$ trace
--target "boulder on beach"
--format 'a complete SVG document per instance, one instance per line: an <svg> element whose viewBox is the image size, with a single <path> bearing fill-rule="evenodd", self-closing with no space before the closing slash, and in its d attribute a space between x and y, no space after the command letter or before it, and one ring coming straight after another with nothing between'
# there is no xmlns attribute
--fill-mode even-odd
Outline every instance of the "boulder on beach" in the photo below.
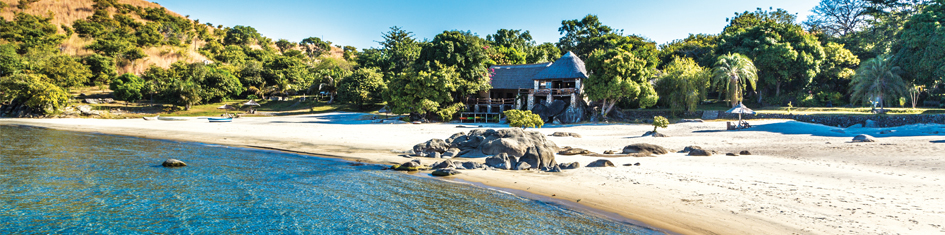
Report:
<svg viewBox="0 0 945 235"><path fill-rule="evenodd" d="M458 156L461 151L463 151L458 148L453 148L451 147L445 152L440 156L443 158L450 158Z"/></svg>
<svg viewBox="0 0 945 235"><path fill-rule="evenodd" d="M574 148L566 146L561 149L562 150L558 152L558 154L563 155L575 155L590 154L592 153L588 150L583 149L579 148Z"/></svg>
<svg viewBox="0 0 945 235"><path fill-rule="evenodd" d="M417 171L422 169L422 165L417 161L411 161L399 165L395 165L390 168L400 171Z"/></svg>
<svg viewBox="0 0 945 235"><path fill-rule="evenodd" d="M612 162L608 160L604 159L599 159L601 160L597 160L588 164L587 167L615 167L615 164Z"/></svg>
<svg viewBox="0 0 945 235"><path fill-rule="evenodd" d="M704 150L700 148L694 148L689 151L688 156L711 156L712 154L712 152L710 151Z"/></svg>
<svg viewBox="0 0 945 235"><path fill-rule="evenodd" d="M462 162L461 164L462 168L467 169L480 169L485 168L483 164L476 162Z"/></svg>
<svg viewBox="0 0 945 235"><path fill-rule="evenodd" d="M561 172L562 170L559 165L554 165L553 167L549 168L542 169L543 171L550 172Z"/></svg>
<svg viewBox="0 0 945 235"><path fill-rule="evenodd" d="M517 162L517 158L516 160L515 157L512 157L505 153L500 153L499 155L491 156L486 158L485 165L495 168L508 170L513 168Z"/></svg>
<svg viewBox="0 0 945 235"><path fill-rule="evenodd" d="M725 156L738 156L740 155L736 153L732 153L730 152L725 154L727 155Z"/></svg>
<svg viewBox="0 0 945 235"><path fill-rule="evenodd" d="M444 168L440 169L437 169L431 173L434 176L449 176L459 174L461 174L461 172L455 169L449 168Z"/></svg>
<svg viewBox="0 0 945 235"><path fill-rule="evenodd" d="M559 167L562 169L575 169L580 168L580 163L576 162L571 162L573 163L563 163L559 164Z"/></svg>
<svg viewBox="0 0 945 235"><path fill-rule="evenodd" d="M650 131L647 131L646 133L641 136L645 137L647 136L656 137L669 137L669 136L662 133Z"/></svg>
<svg viewBox="0 0 945 235"><path fill-rule="evenodd" d="M441 162L438 162L432 165L432 169L454 168L457 166L450 160L448 159Z"/></svg>
<svg viewBox="0 0 945 235"><path fill-rule="evenodd" d="M515 165L514 170L528 170L532 168L532 166L526 162L522 161L520 161Z"/></svg>
<svg viewBox="0 0 945 235"><path fill-rule="evenodd" d="M162 164L163 167L183 167L188 165L184 162L180 160L174 159L166 159Z"/></svg>
<svg viewBox="0 0 945 235"><path fill-rule="evenodd" d="M534 131L525 131L519 128L497 129L475 129L465 133L460 132L452 135L447 140L432 139L414 146L414 152L435 151L446 157L483 157L491 155L498 155L504 153L511 157L519 158L523 157L531 150L532 154L527 158L531 167L540 169L544 168L548 169L557 164L554 159L558 147L541 133ZM510 161L506 166L513 169L517 162ZM451 154L456 151L450 148L460 149L459 153Z"/></svg>
<svg viewBox="0 0 945 235"><path fill-rule="evenodd" d="M424 154L431 152L444 153L449 149L450 145L443 140L439 139L432 139L422 143L418 144L413 147L413 152L419 155Z"/></svg>
<svg viewBox="0 0 945 235"><path fill-rule="evenodd" d="M747 150L743 150L738 153L741 155L751 155L753 154L749 151Z"/></svg>
<svg viewBox="0 0 945 235"><path fill-rule="evenodd" d="M549 136L560 137L567 137L582 138L582 136L576 133L568 132L555 132Z"/></svg>
<svg viewBox="0 0 945 235"><path fill-rule="evenodd" d="M864 134L860 134L860 135L855 136L852 141L853 142L875 142L875 138L869 135Z"/></svg>
<svg viewBox="0 0 945 235"><path fill-rule="evenodd" d="M657 154L665 154L670 153L666 149L660 146L646 143L638 143L625 146L622 153L627 154L634 153Z"/></svg>

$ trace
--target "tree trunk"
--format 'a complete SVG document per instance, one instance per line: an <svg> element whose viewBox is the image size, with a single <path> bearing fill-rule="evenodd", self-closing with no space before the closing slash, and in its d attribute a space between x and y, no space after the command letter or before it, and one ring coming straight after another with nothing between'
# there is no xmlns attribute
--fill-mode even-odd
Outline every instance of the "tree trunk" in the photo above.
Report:
<svg viewBox="0 0 945 235"><path fill-rule="evenodd" d="M763 91L764 90L758 90L758 96L757 101L760 105L762 103Z"/></svg>
<svg viewBox="0 0 945 235"><path fill-rule="evenodd" d="M607 99L604 99L602 109L602 117L604 117L604 119L607 115L612 109L616 102L616 99L610 101L608 105L608 103Z"/></svg>
<svg viewBox="0 0 945 235"><path fill-rule="evenodd" d="M774 96L779 97L780 97L780 89L781 81L777 81L776 84L776 95Z"/></svg>

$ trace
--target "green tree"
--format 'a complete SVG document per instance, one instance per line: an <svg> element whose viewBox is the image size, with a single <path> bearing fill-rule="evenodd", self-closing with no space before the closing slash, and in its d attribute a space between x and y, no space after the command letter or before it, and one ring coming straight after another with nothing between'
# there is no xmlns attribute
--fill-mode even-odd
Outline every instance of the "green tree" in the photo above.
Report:
<svg viewBox="0 0 945 235"><path fill-rule="evenodd" d="M541 118L538 114L535 114L528 110L524 110L526 111L512 109L503 112L509 122L510 127L521 127L523 130L529 127L534 128L541 128L544 124Z"/></svg>
<svg viewBox="0 0 945 235"><path fill-rule="evenodd" d="M526 63L532 64L533 63L552 62L559 58L562 54L559 48L558 48L552 43L545 42L536 46L526 48L525 52L527 55L526 59Z"/></svg>
<svg viewBox="0 0 945 235"><path fill-rule="evenodd" d="M453 102L452 92L455 92L458 86L454 82L458 80L459 75L453 67L444 67L443 69L428 71L408 71L392 79L389 84L388 94L386 99L391 111L398 114L409 113L414 113L425 114L439 110L440 107Z"/></svg>
<svg viewBox="0 0 945 235"><path fill-rule="evenodd" d="M289 41L285 39L278 39L275 44L278 49L279 49L280 53L285 53L286 50L297 44Z"/></svg>
<svg viewBox="0 0 945 235"><path fill-rule="evenodd" d="M56 56L49 59L46 63L43 72L53 84L65 88L70 88L80 86L89 82L89 78L92 77L92 73L86 66L67 56Z"/></svg>
<svg viewBox="0 0 945 235"><path fill-rule="evenodd" d="M620 99L630 99L639 102L641 107L653 106L659 98L648 80L652 75L652 69L647 67L648 62L643 58L638 57L630 52L619 49L611 49L609 50L595 50L586 61L586 68L591 74L584 84L587 96L593 100L601 101L603 105L601 115L606 117Z"/></svg>
<svg viewBox="0 0 945 235"><path fill-rule="evenodd" d="M224 44L229 45L250 45L256 43L262 37L255 28L248 26L244 26L238 25L226 31L226 35L223 39Z"/></svg>
<svg viewBox="0 0 945 235"><path fill-rule="evenodd" d="M0 19L0 39L10 42L14 42L19 44L18 53L22 54L31 49L55 49L66 37L61 34L57 34L58 30L57 26L51 23L52 17L40 17L19 12L17 12L12 22Z"/></svg>
<svg viewBox="0 0 945 235"><path fill-rule="evenodd" d="M717 58L716 52L719 41L719 36L715 35L701 34L690 34L687 38L673 41L669 43L660 46L659 56L661 63L659 67L662 68L666 66L670 62L674 61L674 57L682 57L691 58L701 66L706 67L710 67L714 64L716 56Z"/></svg>
<svg viewBox="0 0 945 235"><path fill-rule="evenodd" d="M895 63L903 69L903 79L917 84L930 86L937 82L945 82L945 2L940 1L930 5L919 14L912 16L902 29L898 39L892 49L895 54Z"/></svg>
<svg viewBox="0 0 945 235"><path fill-rule="evenodd" d="M528 30L523 31L521 30L499 29L495 34L491 34L486 36L486 40L492 44L496 46L500 46L508 48L513 48L518 50L523 51L533 43L533 39Z"/></svg>
<svg viewBox="0 0 945 235"><path fill-rule="evenodd" d="M657 132L657 128L667 128L669 123L668 119L662 116L654 116L654 120L652 124L654 126L654 130L651 132L655 133Z"/></svg>
<svg viewBox="0 0 945 235"><path fill-rule="evenodd" d="M773 17L775 19L757 22L749 24L747 20L731 21L741 25L730 25L722 36L719 48L721 53L736 53L744 55L751 59L757 68L759 78L764 85L759 92L759 102L762 97L762 92L773 89L776 97L780 97L782 87L789 91L798 91L807 86L820 71L820 66L823 62L825 57L824 51L816 37L806 32L798 25L791 23L783 23L783 17ZM746 25L753 25L747 28L741 27ZM763 19L772 17L762 17ZM738 19L742 19L741 15Z"/></svg>
<svg viewBox="0 0 945 235"><path fill-rule="evenodd" d="M469 32L453 31L444 31L443 33L436 35L432 41L423 47L417 62L418 70L433 71L445 69L447 67L455 67L455 70L458 75L457 80L452 83L456 85L456 98L461 98L479 91L487 90L491 88L487 70L490 60L485 50L485 41Z"/></svg>
<svg viewBox="0 0 945 235"><path fill-rule="evenodd" d="M490 58L495 64L508 65L525 64L527 55L526 53L514 48L502 46L496 47L490 47L488 51L490 52L489 54Z"/></svg>
<svg viewBox="0 0 945 235"><path fill-rule="evenodd" d="M420 43L416 40L411 32L406 31L399 27L393 25L390 30L381 36L385 40L378 43L383 47L383 56L377 56L384 59L379 65L382 72L397 74L403 72L413 66L414 62L419 58L421 49Z"/></svg>
<svg viewBox="0 0 945 235"><path fill-rule="evenodd" d="M812 13L804 23L804 25L814 31L820 31L832 37L842 37L860 30L866 27L869 16L868 6L869 2L865 0L821 0L820 3L811 10Z"/></svg>
<svg viewBox="0 0 945 235"><path fill-rule="evenodd" d="M97 54L92 54L81 59L82 63L88 67L92 75L91 80L94 85L108 85L111 81L117 74L115 67L114 59L109 57L104 56Z"/></svg>
<svg viewBox="0 0 945 235"><path fill-rule="evenodd" d="M349 76L342 80L338 85L338 92L341 100L358 105L359 109L363 108L365 104L373 104L382 100L383 94L387 87L383 79L383 75L376 70L376 68L361 68L356 70Z"/></svg>
<svg viewBox="0 0 945 235"><path fill-rule="evenodd" d="M68 103L69 93L56 85L48 82L41 75L27 74L14 74L16 75L0 77L0 97L3 101L16 100L20 102L35 111L39 111L46 114L57 112L63 108Z"/></svg>
<svg viewBox="0 0 945 235"><path fill-rule="evenodd" d="M352 46L344 46L343 49L343 58L350 61L350 60L354 59L358 51L356 47Z"/></svg>
<svg viewBox="0 0 945 235"><path fill-rule="evenodd" d="M709 87L712 74L710 70L700 66L692 58L680 57L674 57L671 63L669 63L663 71L663 75L657 80L656 86L657 94L661 97L660 102L668 105L674 113L684 110L688 112L696 111L696 105L706 97L706 89Z"/></svg>
<svg viewBox="0 0 945 235"><path fill-rule="evenodd" d="M743 55L735 53L728 53L717 58L717 60L713 74L713 83L716 87L720 87L727 91L727 96L732 106L736 105L742 100L743 94L749 85L753 90L756 89L756 82L758 78L757 70L753 62L747 57Z"/></svg>
<svg viewBox="0 0 945 235"><path fill-rule="evenodd" d="M331 48L331 41L324 41L320 38L316 37L310 37L302 40L299 44L304 50L304 51L309 58L313 60L318 57L325 53L330 52Z"/></svg>
<svg viewBox="0 0 945 235"><path fill-rule="evenodd" d="M602 24L596 15L589 14L582 19L566 20L562 20L562 26L557 30L564 36L559 39L557 46L562 51L571 51L581 58L587 58L594 50L603 48L603 42L599 38L612 33L617 32L610 27Z"/></svg>
<svg viewBox="0 0 945 235"><path fill-rule="evenodd" d="M175 105L184 106L186 111L191 109L192 105L199 104L202 100L201 94L203 89L197 84L192 81L186 80L176 80L170 88L169 92L170 97Z"/></svg>
<svg viewBox="0 0 945 235"><path fill-rule="evenodd" d="M851 80L855 73L855 68L859 65L860 61L852 52L844 48L844 45L832 42L828 42L823 46L826 57L823 64L821 64L820 72L815 78L811 86L817 88L823 91L846 91Z"/></svg>
<svg viewBox="0 0 945 235"><path fill-rule="evenodd" d="M122 75L115 78L110 84L110 89L114 91L115 99L122 100L130 102L134 102L143 99L143 95L142 91L146 84L144 80L130 73L126 73Z"/></svg>
<svg viewBox="0 0 945 235"><path fill-rule="evenodd" d="M851 84L851 103L877 102L880 107L884 107L884 102L890 102L894 105L900 97L906 97L908 88L907 82L902 79L898 74L902 71L898 66L894 66L891 57L887 55L883 55L876 58L870 59L861 64L856 73Z"/></svg>

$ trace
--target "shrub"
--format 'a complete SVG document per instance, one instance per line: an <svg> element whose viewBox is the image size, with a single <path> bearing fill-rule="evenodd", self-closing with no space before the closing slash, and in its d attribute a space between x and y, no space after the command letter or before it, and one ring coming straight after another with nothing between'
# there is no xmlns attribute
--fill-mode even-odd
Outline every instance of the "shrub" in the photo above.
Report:
<svg viewBox="0 0 945 235"><path fill-rule="evenodd" d="M514 109L503 112L507 118L510 124L510 127L520 127L524 129L528 127L539 128L544 125L544 123L539 115L535 114L530 111L514 110Z"/></svg>
<svg viewBox="0 0 945 235"><path fill-rule="evenodd" d="M669 123L668 119L662 116L655 116L652 124L654 127L653 133L657 132L657 128L667 128Z"/></svg>
<svg viewBox="0 0 945 235"><path fill-rule="evenodd" d="M439 117L440 117L442 121L447 122L451 120L455 114L456 113L464 109L465 105L461 103L454 103L454 104L447 107L443 108L436 112Z"/></svg>

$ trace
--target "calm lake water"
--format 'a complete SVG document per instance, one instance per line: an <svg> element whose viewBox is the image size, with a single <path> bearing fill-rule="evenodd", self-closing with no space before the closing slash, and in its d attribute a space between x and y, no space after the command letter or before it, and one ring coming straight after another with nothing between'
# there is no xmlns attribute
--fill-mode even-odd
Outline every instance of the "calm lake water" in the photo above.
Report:
<svg viewBox="0 0 945 235"><path fill-rule="evenodd" d="M183 142L166 141L0 125L0 234L77 234L182 233L221 234L428 234L432 233L489 234L662 234L629 224L575 211L557 204L528 199L493 190L383 170L378 166L350 166L348 162L293 154ZM164 168L159 165L167 158L181 159L190 165L182 168Z"/></svg>

